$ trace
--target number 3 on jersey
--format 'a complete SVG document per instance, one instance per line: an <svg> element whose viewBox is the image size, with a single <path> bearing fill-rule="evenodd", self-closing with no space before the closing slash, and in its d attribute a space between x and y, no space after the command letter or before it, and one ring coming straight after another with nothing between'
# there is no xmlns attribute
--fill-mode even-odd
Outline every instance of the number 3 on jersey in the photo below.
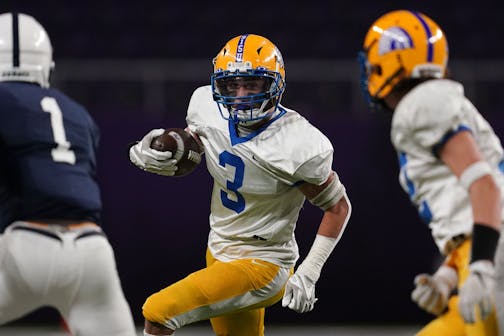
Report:
<svg viewBox="0 0 504 336"><path fill-rule="evenodd" d="M237 156L226 151L223 151L219 156L219 165L224 166L229 165L235 168L234 180L227 180L226 183L227 191L221 190L220 193L222 204L226 207L238 213L242 212L245 207L245 200L243 196L237 190L243 185L244 171L245 165L241 158ZM230 199L228 191L230 191L233 193L236 200Z"/></svg>
<svg viewBox="0 0 504 336"><path fill-rule="evenodd" d="M55 162L63 162L71 164L75 164L76 159L74 151L70 149L70 142L66 140L66 135L63 123L62 113L55 99L51 97L44 97L40 102L42 109L46 112L50 113L50 118L53 138L57 145L57 147L52 149L51 153L52 157Z"/></svg>

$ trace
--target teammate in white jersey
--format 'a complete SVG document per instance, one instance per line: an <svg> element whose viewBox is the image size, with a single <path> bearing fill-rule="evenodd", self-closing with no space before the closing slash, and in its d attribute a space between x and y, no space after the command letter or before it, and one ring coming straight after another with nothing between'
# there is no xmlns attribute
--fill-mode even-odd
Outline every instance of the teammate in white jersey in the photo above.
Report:
<svg viewBox="0 0 504 336"><path fill-rule="evenodd" d="M171 335L175 329L199 320L210 319L216 335L258 336L264 334L264 309L283 298L282 304L298 312L306 312L312 310L316 301L315 287L323 265L340 238L350 216L351 208L343 185L332 168L333 148L328 138L296 112L279 105L285 86L285 71L282 57L276 46L267 39L258 35L246 34L231 39L216 56L210 85L196 89L190 101L187 114L187 128L200 142L205 154L207 167L214 181L211 203L210 226L207 254L207 267L194 273L148 298L143 307L145 322L145 335ZM306 198L325 212L310 252L291 277L292 271L298 257L298 249L294 233L298 216ZM137 144L130 149L130 160L142 169L163 175L173 175L177 165L169 154L158 152L149 148L152 138L164 130L152 130Z"/></svg>
<svg viewBox="0 0 504 336"><path fill-rule="evenodd" d="M421 217L429 226L434 240L446 260L433 275L421 274L416 277L412 298L421 308L440 316L420 331L417 335L498 335L494 304L496 301L503 336L504 242L499 240L503 217L503 203L501 195L504 190L503 150L500 142L489 124L465 96L462 85L446 78L448 55L448 47L446 37L438 25L426 15L417 12L400 10L387 13L374 22L365 37L364 50L360 53L363 89L372 107L393 112L391 132L391 140L398 154L400 165L400 183L418 209ZM459 295L450 295L457 287Z"/></svg>

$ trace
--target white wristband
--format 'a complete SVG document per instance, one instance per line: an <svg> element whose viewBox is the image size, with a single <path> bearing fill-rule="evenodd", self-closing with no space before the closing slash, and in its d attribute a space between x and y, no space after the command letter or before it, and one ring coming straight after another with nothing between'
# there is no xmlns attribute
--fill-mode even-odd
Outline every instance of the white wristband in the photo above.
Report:
<svg viewBox="0 0 504 336"><path fill-rule="evenodd" d="M312 281L316 282L320 276L321 271L323 266L336 245L339 239L337 238L333 238L317 234L315 239L309 252L307 256L298 268L298 270L308 275L308 276Z"/></svg>
<svg viewBox="0 0 504 336"><path fill-rule="evenodd" d="M479 161L472 164L464 170L460 176L459 180L462 185L468 190L473 182L485 175L491 174L492 170L489 164L485 161Z"/></svg>
<svg viewBox="0 0 504 336"><path fill-rule="evenodd" d="M314 282L316 282L320 276L321 271L323 266L342 236L349 220L352 210L351 204L346 194L343 195L348 205L348 212L337 237L329 237L318 234L317 235L307 256L298 268L296 272L300 271L306 274Z"/></svg>

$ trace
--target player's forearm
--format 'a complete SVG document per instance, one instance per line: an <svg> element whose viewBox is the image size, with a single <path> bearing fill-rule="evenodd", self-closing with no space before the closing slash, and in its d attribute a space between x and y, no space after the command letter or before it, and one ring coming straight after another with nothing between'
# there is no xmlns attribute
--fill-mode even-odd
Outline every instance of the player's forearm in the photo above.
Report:
<svg viewBox="0 0 504 336"><path fill-rule="evenodd" d="M489 262L493 262L497 246L500 236L501 216L500 201L500 191L491 175L487 174L475 180L470 186L469 191L473 214L474 223L472 235L471 264L476 266L480 263Z"/></svg>
<svg viewBox="0 0 504 336"><path fill-rule="evenodd" d="M337 203L330 208L325 211L317 233L323 236L334 238L339 238L343 231L350 216L351 210L351 206L346 196L340 199Z"/></svg>
<svg viewBox="0 0 504 336"><path fill-rule="evenodd" d="M500 191L493 178L491 175L485 175L472 184L469 190L471 204L472 206L474 222L483 225L488 226L498 231L501 229L501 198Z"/></svg>
<svg viewBox="0 0 504 336"><path fill-rule="evenodd" d="M346 195L346 193L338 202L326 210L325 212L316 237L308 254L299 267L297 272L305 273L312 281L316 282L319 277L323 266L342 236L351 214L351 205Z"/></svg>

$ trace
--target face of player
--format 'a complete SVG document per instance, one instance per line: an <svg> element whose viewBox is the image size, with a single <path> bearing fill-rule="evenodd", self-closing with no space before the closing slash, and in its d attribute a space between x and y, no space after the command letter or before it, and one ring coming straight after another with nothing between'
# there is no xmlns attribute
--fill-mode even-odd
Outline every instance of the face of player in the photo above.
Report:
<svg viewBox="0 0 504 336"><path fill-rule="evenodd" d="M260 103L254 101L258 94L264 93L267 89L268 83L268 79L264 77L250 76L244 77L230 77L219 80L219 90L224 96L233 97L236 104L231 107L241 110L240 105L247 105L242 109L256 108L260 106Z"/></svg>
<svg viewBox="0 0 504 336"><path fill-rule="evenodd" d="M259 126L269 119L274 108L270 98L270 91L274 78L262 76L229 76L215 80L218 91L221 95L226 97L226 106L232 119L241 126L248 128L255 128Z"/></svg>

